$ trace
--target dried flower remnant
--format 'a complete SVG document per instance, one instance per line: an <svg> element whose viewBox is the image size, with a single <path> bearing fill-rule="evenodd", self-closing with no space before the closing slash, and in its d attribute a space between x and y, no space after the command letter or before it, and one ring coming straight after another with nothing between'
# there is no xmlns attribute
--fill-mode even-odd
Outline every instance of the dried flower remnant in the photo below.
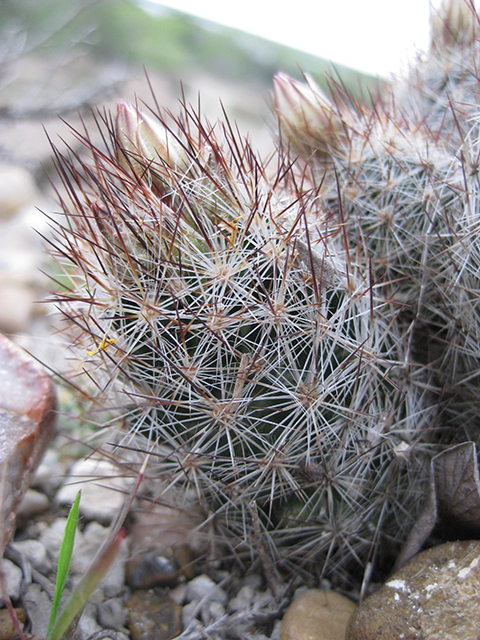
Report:
<svg viewBox="0 0 480 640"><path fill-rule="evenodd" d="M175 138L158 119L141 111L132 103L120 102L117 106L117 111L115 131L115 138L117 146L117 157L124 168L134 171L140 179L149 173L161 180L162 173L162 166L166 164L172 167L176 167L180 171L186 171L188 167L186 154Z"/></svg>

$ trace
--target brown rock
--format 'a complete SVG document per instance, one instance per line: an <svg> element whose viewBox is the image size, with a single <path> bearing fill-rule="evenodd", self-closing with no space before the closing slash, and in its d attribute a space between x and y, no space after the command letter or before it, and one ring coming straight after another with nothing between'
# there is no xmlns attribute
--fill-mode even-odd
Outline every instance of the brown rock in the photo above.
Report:
<svg viewBox="0 0 480 640"><path fill-rule="evenodd" d="M346 640L446 640L478 640L480 632L480 541L467 541L447 543L418 554L382 586L380 590L366 599L351 617L346 634Z"/></svg>
<svg viewBox="0 0 480 640"><path fill-rule="evenodd" d="M295 599L288 608L283 618L280 629L280 640L344 640L346 627L349 619L356 606L352 601L332 591L313 589L304 592Z"/></svg>
<svg viewBox="0 0 480 640"><path fill-rule="evenodd" d="M132 640L170 640L180 634L182 629L181 624L181 615L182 607L169 598L158 594L153 590L148 591L138 590L133 595L126 603L126 606L129 611L129 629L131 634Z"/></svg>
<svg viewBox="0 0 480 640"><path fill-rule="evenodd" d="M147 551L141 553L137 553L134 557L130 558L127 564L127 579L130 586L137 589L147 589L156 586L176 586L180 575L180 571L174 559L159 555L154 551Z"/></svg>
<svg viewBox="0 0 480 640"><path fill-rule="evenodd" d="M0 553L9 539L19 504L29 484L31 476L53 435L54 423L55 395L53 383L36 361L6 338L0 334L0 481L3 485L0 509Z"/></svg>
<svg viewBox="0 0 480 640"><path fill-rule="evenodd" d="M2 609L0 612L0 640L13 640L18 637L18 633L13 623L10 613L7 609ZM22 628L26 620L26 614L24 609L16 608L15 612L21 628Z"/></svg>
<svg viewBox="0 0 480 640"><path fill-rule="evenodd" d="M161 504L149 503L144 501L137 513L136 520L131 532L132 543L131 548L131 557L127 565L127 578L130 585L136 589L147 589L151 587L165 585L174 586L182 573L189 579L193 578L195 574L193 569L194 557L191 544L195 542L194 537L198 524L193 508L191 513Z"/></svg>

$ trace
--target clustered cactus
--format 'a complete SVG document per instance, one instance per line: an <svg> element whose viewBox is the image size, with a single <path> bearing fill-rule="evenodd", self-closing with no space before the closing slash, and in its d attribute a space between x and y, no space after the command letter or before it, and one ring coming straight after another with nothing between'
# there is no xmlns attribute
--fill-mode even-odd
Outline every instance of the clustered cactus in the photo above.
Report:
<svg viewBox="0 0 480 640"><path fill-rule="evenodd" d="M122 423L118 446L151 454L152 497L177 508L196 511L200 530L215 532L215 539L239 560L263 556L287 571L303 566L322 575L392 559L420 511L428 479L429 457L447 443L478 438L479 288L478 140L479 136L477 14L467 1L448 0L433 21L432 50L409 75L371 107L356 105L343 94L329 100L309 78L304 85L280 73L275 79L273 103L280 127L277 159L264 164L229 124L207 125L188 107L178 119L121 102L115 120L103 119L105 147L100 151L84 136L85 156L56 152L59 173L71 200L62 200L66 221L57 226L56 253L72 284L56 298L68 324L74 356L98 418L100 406L105 412L104 426Z"/></svg>

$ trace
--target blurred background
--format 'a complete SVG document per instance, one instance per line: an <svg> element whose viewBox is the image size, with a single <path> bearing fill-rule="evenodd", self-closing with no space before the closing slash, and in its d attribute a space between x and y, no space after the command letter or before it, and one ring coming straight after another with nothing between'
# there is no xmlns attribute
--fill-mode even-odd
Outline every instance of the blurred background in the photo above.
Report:
<svg viewBox="0 0 480 640"><path fill-rule="evenodd" d="M177 115L182 91L187 102L200 107L209 120L221 117L223 108L263 157L274 150L275 123L269 103L273 76L281 70L301 80L303 71L309 73L325 88L329 82L341 83L356 96L367 99L372 92L377 92L388 74L384 67L361 63L360 53L364 48L374 52L373 59L385 62L382 48L386 33L373 20L384 15L371 4L379 0L365 0L360 13L339 2L345 15L337 17L328 12L329 2L315 2L315 13L309 13L303 0L280 7L277 3L246 0L240 4L195 1L195 16L148 0L0 0L0 330L13 336L43 359L49 358L41 349L52 340L45 332L45 320L52 311L48 304L35 304L46 297L51 284L41 270L52 272L40 234L49 236L48 218L43 214L57 211L49 180L53 180L50 140L63 149L65 141L77 150L80 145L70 130L87 128L95 140L98 133L92 123L92 109L113 109L118 99L141 100L153 106L152 89L159 104ZM428 38L428 0L415 0L423 37ZM311 37L312 25L317 27L319 43L333 51L323 58L313 55L316 30ZM390 29L400 25L398 9L389 15ZM188 0L170 0L171 5L188 10ZM380 44L365 26L373 21ZM284 38L279 19L291 24ZM224 25L251 26L250 33ZM390 71L398 71L399 52L395 62L390 62ZM334 37L328 45L326 33ZM234 7L226 16L224 8ZM223 26L212 19L224 20ZM405 0L404 12L411 0Z"/></svg>

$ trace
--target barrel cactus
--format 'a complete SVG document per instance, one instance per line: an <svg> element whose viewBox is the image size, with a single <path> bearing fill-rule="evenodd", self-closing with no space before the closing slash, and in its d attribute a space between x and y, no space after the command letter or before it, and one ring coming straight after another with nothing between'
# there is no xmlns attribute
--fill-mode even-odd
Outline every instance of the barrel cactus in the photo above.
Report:
<svg viewBox="0 0 480 640"><path fill-rule="evenodd" d="M419 512L428 480L428 460L447 437L439 406L458 381L460 402L450 402L449 411L463 412L473 371L478 361L478 306L477 175L468 170L477 146L476 86L470 75L476 64L473 13L453 13L447 9L461 3L449 0L442 25L457 20L457 33L441 48L437 38L420 71L416 70L373 107L346 108L344 100L330 101L312 81L301 84L281 74L274 81L274 109L280 124L278 167L266 166L228 124L209 126L187 108L178 119L121 102L114 120L104 119L106 148L98 149L85 137L85 157L56 151L59 172L71 201L62 200L66 221L57 225L56 252L72 286L56 297L68 324L71 348L99 425L121 424L116 449L149 453L151 496L177 508L195 510L199 530L213 531L213 540L239 560L263 556L286 572L315 566L318 575L357 571L374 562L387 568ZM446 122L457 107L446 99L445 83L431 81L447 68L450 83L459 78L455 100L462 104L462 86L471 102L466 132ZM428 99L435 104L437 124L429 122ZM452 304L465 308L465 321L456 319ZM405 90L415 80L416 93Z"/></svg>

